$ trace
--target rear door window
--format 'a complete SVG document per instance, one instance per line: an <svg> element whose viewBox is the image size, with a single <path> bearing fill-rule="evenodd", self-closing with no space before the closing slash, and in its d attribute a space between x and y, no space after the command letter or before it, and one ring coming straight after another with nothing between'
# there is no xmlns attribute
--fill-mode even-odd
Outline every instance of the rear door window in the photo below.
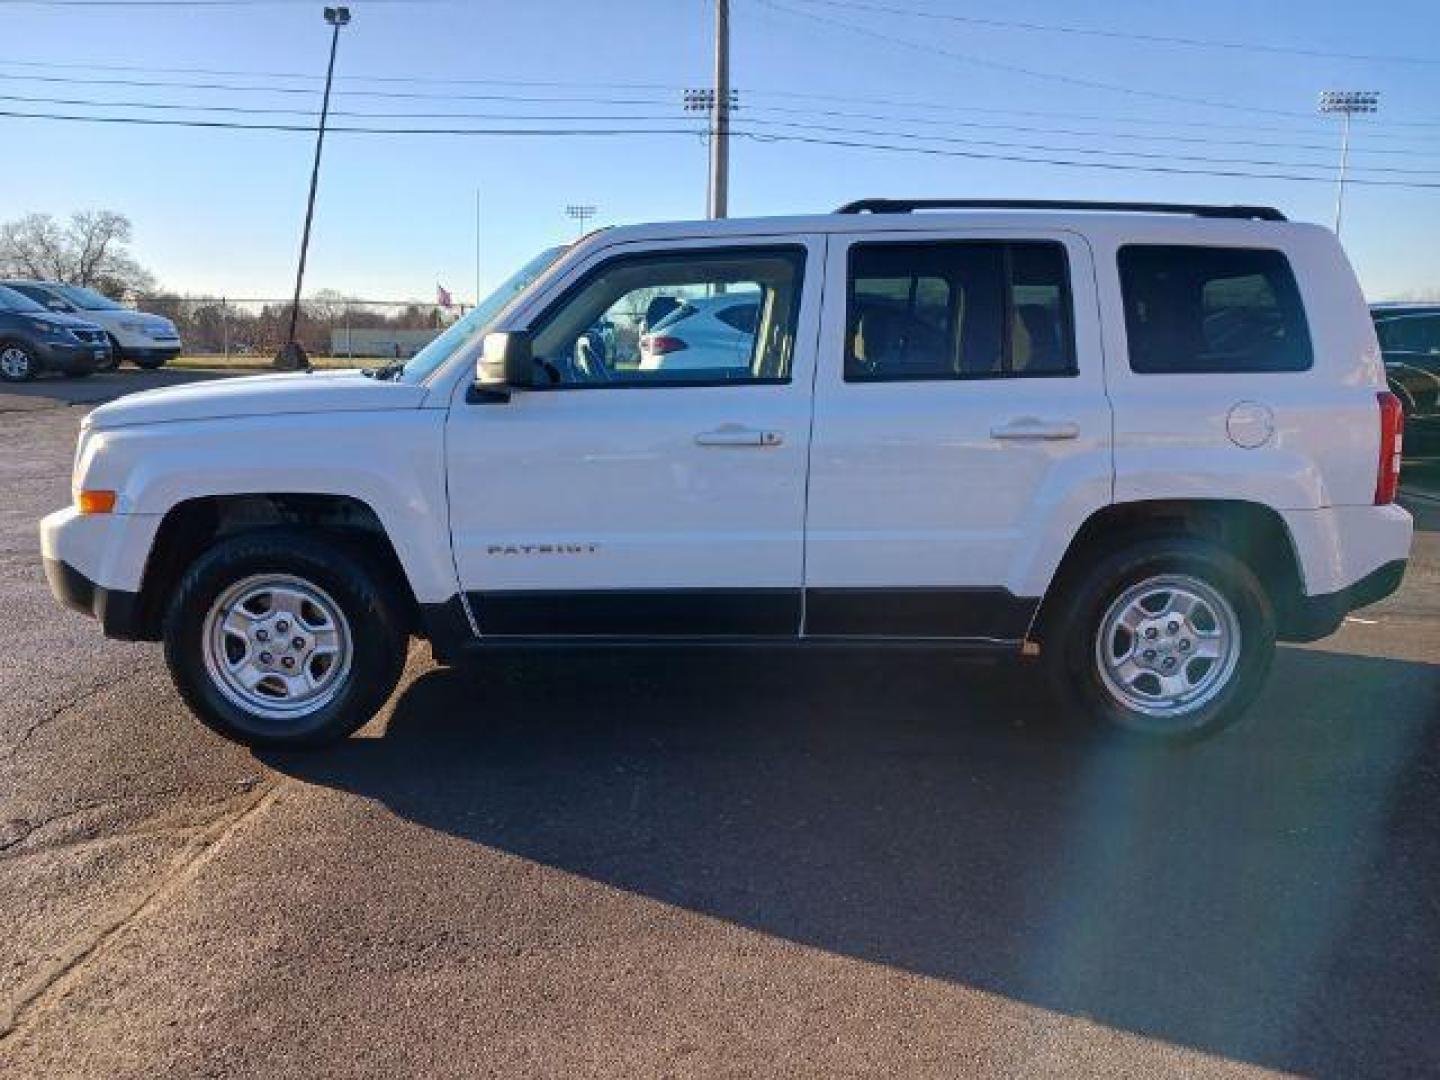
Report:
<svg viewBox="0 0 1440 1080"><path fill-rule="evenodd" d="M942 241L921 243L860 243L851 248L848 277L846 381L861 382L1072 375L1076 372L1067 264L1063 246L1049 242Z"/></svg>
<svg viewBox="0 0 1440 1080"><path fill-rule="evenodd" d="M1272 250L1174 245L1131 245L1120 248L1119 263L1131 369L1138 373L1247 373L1301 371L1312 367L1313 354L1302 302L1290 265L1282 253Z"/></svg>

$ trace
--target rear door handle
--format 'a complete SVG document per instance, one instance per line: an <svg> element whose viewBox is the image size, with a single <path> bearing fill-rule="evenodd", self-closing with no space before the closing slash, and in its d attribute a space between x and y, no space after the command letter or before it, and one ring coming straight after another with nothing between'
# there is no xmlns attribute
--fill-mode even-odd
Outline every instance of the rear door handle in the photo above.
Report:
<svg viewBox="0 0 1440 1080"><path fill-rule="evenodd" d="M715 429L698 433L695 437L695 443L700 446L737 447L743 446L774 447L783 444L783 432L757 429L735 424L726 424Z"/></svg>
<svg viewBox="0 0 1440 1080"><path fill-rule="evenodd" d="M1078 438L1080 431L1080 424L1072 421L1052 421L1031 417L1023 417L1010 420L992 427L990 431L991 438L1011 440L1066 440Z"/></svg>

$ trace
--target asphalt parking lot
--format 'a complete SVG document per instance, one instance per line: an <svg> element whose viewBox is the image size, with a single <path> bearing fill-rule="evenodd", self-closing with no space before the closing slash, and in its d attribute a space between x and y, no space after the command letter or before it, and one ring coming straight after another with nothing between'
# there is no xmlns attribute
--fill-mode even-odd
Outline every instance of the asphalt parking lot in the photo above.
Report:
<svg viewBox="0 0 1440 1080"><path fill-rule="evenodd" d="M788 1074L1241 1076L1273 1071L1340 1077L1435 1075L1440 1049L1440 468L1415 473L1406 498L1420 524L1406 586L1316 647L1282 649L1273 678L1246 726L1197 748L1152 752L1076 739L1052 723L1026 672L912 656L695 654L508 657L491 669L438 670L418 644L387 711L342 748L312 755L256 755L213 737L184 712L154 646L112 642L50 600L37 559L35 520L66 501L76 425L88 404L131 389L203 375L125 373L0 391L0 913L0 1073L17 1076L638 1075Z"/></svg>

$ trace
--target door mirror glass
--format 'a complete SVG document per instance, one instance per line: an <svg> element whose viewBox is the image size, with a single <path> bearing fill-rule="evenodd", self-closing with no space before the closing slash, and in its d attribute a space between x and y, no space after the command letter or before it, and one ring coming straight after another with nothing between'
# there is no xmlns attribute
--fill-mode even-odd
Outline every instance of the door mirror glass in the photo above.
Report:
<svg viewBox="0 0 1440 1080"><path fill-rule="evenodd" d="M529 334L522 332L493 332L485 336L482 355L477 365L477 385L484 388L524 389L534 385L534 363Z"/></svg>

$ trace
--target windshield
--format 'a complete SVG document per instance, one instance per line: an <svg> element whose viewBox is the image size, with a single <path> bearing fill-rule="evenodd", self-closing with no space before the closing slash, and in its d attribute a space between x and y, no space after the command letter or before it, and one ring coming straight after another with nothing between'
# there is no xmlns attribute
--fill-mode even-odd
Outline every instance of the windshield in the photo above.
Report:
<svg viewBox="0 0 1440 1080"><path fill-rule="evenodd" d="M81 309L90 310L125 310L122 305L89 288L69 285L62 285L57 288L70 302Z"/></svg>
<svg viewBox="0 0 1440 1080"><path fill-rule="evenodd" d="M544 273L568 247L563 245L545 250L525 264L466 315L410 358L399 370L397 379L413 383L422 381L457 353L477 343L498 315L511 301Z"/></svg>
<svg viewBox="0 0 1440 1080"><path fill-rule="evenodd" d="M12 312L37 313L49 314L45 307L15 290L4 286L0 286L0 310Z"/></svg>

